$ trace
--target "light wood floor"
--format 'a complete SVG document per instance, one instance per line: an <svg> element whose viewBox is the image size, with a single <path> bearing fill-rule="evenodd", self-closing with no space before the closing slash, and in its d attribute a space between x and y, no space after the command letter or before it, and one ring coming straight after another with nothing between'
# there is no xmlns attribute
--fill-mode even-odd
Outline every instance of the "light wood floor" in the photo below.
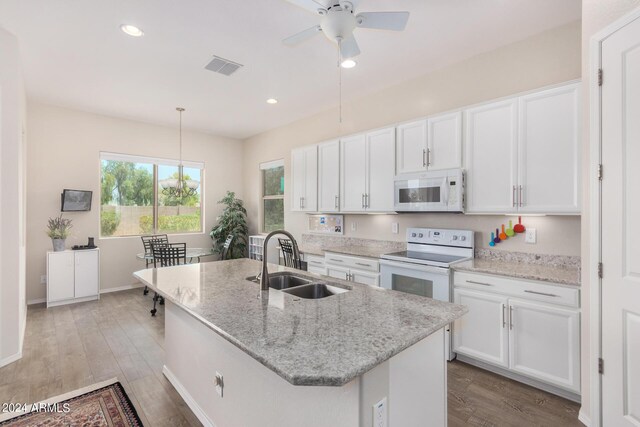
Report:
<svg viewBox="0 0 640 427"><path fill-rule="evenodd" d="M99 301L83 303L47 309L42 305L29 307L25 340L22 359L0 369L0 402L35 402L115 377L122 383L138 412L145 426L201 426L199 422L162 373L164 333L164 310L161 306L155 318L150 317L151 295L143 296L140 289L103 295ZM577 420L579 405L460 362L449 363L449 426L582 426Z"/></svg>

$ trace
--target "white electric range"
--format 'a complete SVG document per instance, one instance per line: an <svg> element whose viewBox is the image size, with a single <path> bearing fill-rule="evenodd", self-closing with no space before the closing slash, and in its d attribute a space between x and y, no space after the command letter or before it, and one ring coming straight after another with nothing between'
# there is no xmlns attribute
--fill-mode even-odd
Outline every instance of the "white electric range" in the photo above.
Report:
<svg viewBox="0 0 640 427"><path fill-rule="evenodd" d="M380 260L381 272L381 287L398 291L410 293L444 301L451 301L452 297L450 272L449 268L451 264L473 258L474 254L474 232L469 230L434 229L430 228L408 228L407 233L407 250L383 255ZM450 350L450 327L446 327L445 331L447 355L448 360L452 359L453 354Z"/></svg>

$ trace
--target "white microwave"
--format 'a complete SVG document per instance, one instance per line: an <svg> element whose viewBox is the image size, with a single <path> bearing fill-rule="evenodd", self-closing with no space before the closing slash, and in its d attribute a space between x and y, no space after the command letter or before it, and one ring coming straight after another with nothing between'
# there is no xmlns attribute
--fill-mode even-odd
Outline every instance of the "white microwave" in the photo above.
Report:
<svg viewBox="0 0 640 427"><path fill-rule="evenodd" d="M465 190L464 173L463 169L449 169L447 170L433 171L416 174L396 176L394 184L394 211L399 212L451 212L464 213L464 196Z"/></svg>

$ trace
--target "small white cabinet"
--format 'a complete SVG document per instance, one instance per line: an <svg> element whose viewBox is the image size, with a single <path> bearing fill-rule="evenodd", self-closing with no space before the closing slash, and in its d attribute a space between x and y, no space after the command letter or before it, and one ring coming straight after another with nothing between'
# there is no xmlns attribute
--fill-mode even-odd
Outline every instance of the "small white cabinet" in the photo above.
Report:
<svg viewBox="0 0 640 427"><path fill-rule="evenodd" d="M314 145L292 150L291 155L291 170L292 194L291 209L294 211L313 212L317 211L318 185L318 145Z"/></svg>
<svg viewBox="0 0 640 427"><path fill-rule="evenodd" d="M339 139L318 144L318 211L326 213L329 212L336 212L340 210L340 176L339 172L340 158L340 144Z"/></svg>
<svg viewBox="0 0 640 427"><path fill-rule="evenodd" d="M367 133L344 138L340 142L340 154L341 196L340 207L343 212L393 212L395 140L395 128L387 128Z"/></svg>
<svg viewBox="0 0 640 427"><path fill-rule="evenodd" d="M422 172L427 170L427 120L419 120L401 124L397 126L396 174L400 174Z"/></svg>
<svg viewBox="0 0 640 427"><path fill-rule="evenodd" d="M99 249L52 252L47 252L47 307L52 306L95 299L99 298L100 278L99 269L100 271Z"/></svg>

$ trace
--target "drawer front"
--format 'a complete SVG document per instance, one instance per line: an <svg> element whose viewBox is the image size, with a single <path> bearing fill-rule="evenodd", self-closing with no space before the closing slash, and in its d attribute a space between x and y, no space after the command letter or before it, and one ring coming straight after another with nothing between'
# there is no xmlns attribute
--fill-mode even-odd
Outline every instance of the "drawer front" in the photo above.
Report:
<svg viewBox="0 0 640 427"><path fill-rule="evenodd" d="M315 255L306 254L304 255L304 259L308 264L309 268L311 267L320 268L324 268L325 264L325 259L323 256L319 256Z"/></svg>
<svg viewBox="0 0 640 427"><path fill-rule="evenodd" d="M534 301L538 301L577 308L579 307L579 290L540 282L489 275L455 271L453 276L454 278L454 287L460 287L474 289L487 292L493 292Z"/></svg>
<svg viewBox="0 0 640 427"><path fill-rule="evenodd" d="M325 263L328 264L365 271L379 272L379 261L376 259L350 256L327 252L325 256Z"/></svg>

